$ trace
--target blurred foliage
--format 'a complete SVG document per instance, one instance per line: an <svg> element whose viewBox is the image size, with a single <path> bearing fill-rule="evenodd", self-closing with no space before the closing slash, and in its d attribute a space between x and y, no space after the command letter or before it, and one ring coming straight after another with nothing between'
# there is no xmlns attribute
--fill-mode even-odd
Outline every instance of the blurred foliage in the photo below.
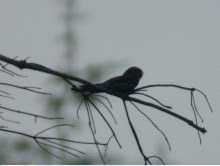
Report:
<svg viewBox="0 0 220 166"><path fill-rule="evenodd" d="M20 140L19 143L14 143L14 149L17 151L29 151L31 148L30 142L29 144L26 140Z"/></svg>

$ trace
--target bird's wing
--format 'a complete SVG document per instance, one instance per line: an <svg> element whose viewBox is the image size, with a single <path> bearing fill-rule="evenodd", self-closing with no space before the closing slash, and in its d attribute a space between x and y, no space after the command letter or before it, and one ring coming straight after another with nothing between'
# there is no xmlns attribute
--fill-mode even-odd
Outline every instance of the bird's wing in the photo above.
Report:
<svg viewBox="0 0 220 166"><path fill-rule="evenodd" d="M129 77L119 76L117 77L115 77L108 80L101 84L101 86L106 87L104 88L110 89L114 91L123 92L128 92L133 90L136 86L137 85L132 84L132 82L130 78Z"/></svg>

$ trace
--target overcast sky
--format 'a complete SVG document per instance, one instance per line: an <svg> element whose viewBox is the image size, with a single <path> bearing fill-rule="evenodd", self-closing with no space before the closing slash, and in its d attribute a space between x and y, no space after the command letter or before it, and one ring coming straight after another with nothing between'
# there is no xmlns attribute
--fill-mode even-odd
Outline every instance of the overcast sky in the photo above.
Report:
<svg viewBox="0 0 220 166"><path fill-rule="evenodd" d="M133 122L139 133L144 150L147 155L154 155L158 147L162 145L169 160L179 164L220 164L220 137L219 128L220 122L219 118L220 78L220 1L215 0L209 1L202 0L186 1L169 0L165 1L145 0L91 0L81 0L76 3L75 9L76 13L84 13L84 17L74 22L77 44L77 63L73 62L80 70L90 64L116 61L120 66L102 80L121 74L130 66L139 66L144 72L144 76L140 83L140 86L159 83L171 83L189 87L195 87L203 91L208 95L210 102L213 107L214 113L210 113L208 106L201 94L196 93L196 100L199 109L205 121L201 126L207 127L208 133L202 136L203 145L199 144L197 132L184 123L177 120L163 113L158 113L152 109L142 107L155 121L167 135L173 149L170 153L162 136L153 128L147 128L152 125L138 114L132 111L133 107L129 106ZM52 68L56 67L63 55L63 47L58 37L64 30L63 22L59 19L64 10L60 1L42 0L27 0L7 1L0 1L0 53L10 57L18 56L21 60L31 55L30 61L42 64ZM117 153L127 157L127 163L143 164L142 158L139 153L127 123L120 101L113 98L117 107L113 107L113 113L117 115L119 123L115 128L124 147L122 151L117 149ZM179 90L158 88L148 92L167 104L173 105L173 110L180 114L193 118L193 114L190 105L190 93ZM19 104L15 105L23 109L29 109L35 107L42 110L43 106L35 103L34 98L28 95L16 100ZM32 75L28 80L28 84L41 87L45 86L46 74L38 74L34 77L31 71L22 71L26 75ZM21 78L14 83L22 83ZM2 82L10 78L2 78ZM24 105L21 105L28 100L29 102Z"/></svg>

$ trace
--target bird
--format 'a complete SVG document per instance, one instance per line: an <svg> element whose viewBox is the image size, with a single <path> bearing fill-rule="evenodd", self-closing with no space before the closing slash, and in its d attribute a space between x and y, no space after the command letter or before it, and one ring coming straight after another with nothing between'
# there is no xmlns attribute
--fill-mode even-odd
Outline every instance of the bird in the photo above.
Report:
<svg viewBox="0 0 220 166"><path fill-rule="evenodd" d="M143 71L140 68L136 67L130 67L120 76L114 77L103 82L95 85L105 88L105 89L117 92L124 94L128 94L132 93L132 92L138 84L143 75ZM100 90L88 85L81 85L79 89L79 92L88 93L92 94L93 93L97 93L104 92Z"/></svg>

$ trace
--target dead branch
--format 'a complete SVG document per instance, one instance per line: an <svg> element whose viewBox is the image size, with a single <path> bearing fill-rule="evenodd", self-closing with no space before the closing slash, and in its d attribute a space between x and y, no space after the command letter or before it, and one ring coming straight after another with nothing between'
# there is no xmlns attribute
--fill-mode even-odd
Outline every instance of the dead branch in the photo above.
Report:
<svg viewBox="0 0 220 166"><path fill-rule="evenodd" d="M0 105L0 109L3 109L7 111L18 113L31 116L35 117L35 124L37 122L37 118L40 118L50 120L61 120L65 118L60 118L58 117L52 118L39 115L25 112L17 110L16 110L9 108L1 106Z"/></svg>
<svg viewBox="0 0 220 166"><path fill-rule="evenodd" d="M61 127L69 126L70 127L74 127L74 126L66 124L63 124L59 125L53 126L44 130L40 132L35 135L31 135L24 133L16 131L5 129L7 127L3 126L0 126L0 131L3 132L20 135L31 139L35 141L42 149L46 151L51 155L55 157L60 159L61 158L57 156L52 153L44 148L43 146L47 146L53 148L67 153L71 155L79 158L80 157L76 154L69 151L70 150L74 151L81 154L85 154L85 153L78 150L74 148L68 147L59 143L53 141L53 140L57 141L61 141L78 144L94 145L95 144L101 146L107 146L107 143L100 143L96 141L97 142L86 142L71 140L59 138L54 137L38 136L41 134L45 132L54 128ZM48 143L41 142L44 141ZM60 148L61 147L63 148Z"/></svg>

